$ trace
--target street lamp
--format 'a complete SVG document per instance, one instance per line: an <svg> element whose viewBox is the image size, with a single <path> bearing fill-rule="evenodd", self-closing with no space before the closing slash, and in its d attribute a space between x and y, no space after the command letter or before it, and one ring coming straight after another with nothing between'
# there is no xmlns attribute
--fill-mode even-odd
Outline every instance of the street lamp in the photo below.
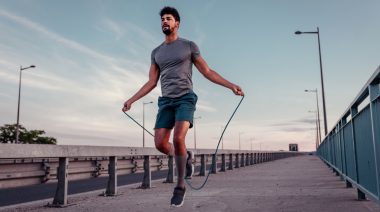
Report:
<svg viewBox="0 0 380 212"><path fill-rule="evenodd" d="M19 120L20 104L21 87L21 83L22 71L30 68L34 68L37 66L33 65L28 66L30 67L24 67L24 69L21 65L20 67L19 82L18 102L17 119L16 136L16 143L19 143Z"/></svg>
<svg viewBox="0 0 380 212"><path fill-rule="evenodd" d="M197 149L196 144L196 129L195 120L197 119L201 119L201 116L197 116L199 117L194 117L193 120L194 136L194 149L196 150Z"/></svg>
<svg viewBox="0 0 380 212"><path fill-rule="evenodd" d="M239 150L241 150L241 134L244 134L244 132L239 132Z"/></svg>
<svg viewBox="0 0 380 212"><path fill-rule="evenodd" d="M327 119L325 103L325 95L324 88L323 73L322 64L321 53L320 40L319 27L317 27L317 31L307 32L296 31L295 33L296 35L305 34L317 34L318 36L318 46L319 52L320 70L321 80L322 96L323 104L324 122L324 127L325 135L327 135Z"/></svg>
<svg viewBox="0 0 380 212"><path fill-rule="evenodd" d="M320 137L318 136L320 136L319 132L318 123L318 118L317 111L307 111L310 113L315 113L315 117L316 133L316 151L318 148L318 144L320 141Z"/></svg>
<svg viewBox="0 0 380 212"><path fill-rule="evenodd" d="M319 134L319 142L318 146L321 142L321 133L320 120L319 107L318 94L318 90L316 89L314 90L305 90L305 92L312 92L316 93L316 97L317 109L317 115L318 119L317 117L318 123L317 123L318 125L317 126ZM327 121L325 120L324 120L325 122Z"/></svg>
<svg viewBox="0 0 380 212"><path fill-rule="evenodd" d="M154 102L152 101L148 102L143 102L143 147L145 147L145 105L150 104L151 104Z"/></svg>

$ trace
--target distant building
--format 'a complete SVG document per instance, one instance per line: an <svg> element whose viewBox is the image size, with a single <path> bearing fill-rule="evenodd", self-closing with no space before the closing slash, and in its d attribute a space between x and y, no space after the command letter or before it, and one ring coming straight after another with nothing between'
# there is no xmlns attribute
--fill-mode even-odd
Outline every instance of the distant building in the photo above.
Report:
<svg viewBox="0 0 380 212"><path fill-rule="evenodd" d="M298 151L298 144L289 144L289 151Z"/></svg>

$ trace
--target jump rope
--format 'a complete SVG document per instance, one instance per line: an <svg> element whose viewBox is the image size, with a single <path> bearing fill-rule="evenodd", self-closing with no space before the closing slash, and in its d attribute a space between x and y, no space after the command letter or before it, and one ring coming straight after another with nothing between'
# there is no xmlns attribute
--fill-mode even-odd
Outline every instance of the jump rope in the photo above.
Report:
<svg viewBox="0 0 380 212"><path fill-rule="evenodd" d="M230 117L222 132L214 154L216 156L219 149L219 146L225 132L230 122L231 121L243 100L244 98L244 96L243 95L241 99L239 102L234 111ZM204 181L201 186L197 187L194 187L189 180L185 178L186 183L188 184L191 189L196 190L201 190L206 184L212 171L212 169L210 168L205 180ZM123 111L126 115L144 130L154 137L154 136L151 132L146 129L139 123L133 118L124 111ZM216 160L213 160L212 164L212 168L215 164Z"/></svg>

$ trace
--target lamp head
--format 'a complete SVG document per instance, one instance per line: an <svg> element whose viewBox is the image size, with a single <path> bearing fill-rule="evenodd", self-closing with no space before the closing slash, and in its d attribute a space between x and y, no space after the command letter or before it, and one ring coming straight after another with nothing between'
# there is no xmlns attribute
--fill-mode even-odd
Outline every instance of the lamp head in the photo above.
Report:
<svg viewBox="0 0 380 212"><path fill-rule="evenodd" d="M295 34L298 35L303 33L300 31L296 31Z"/></svg>

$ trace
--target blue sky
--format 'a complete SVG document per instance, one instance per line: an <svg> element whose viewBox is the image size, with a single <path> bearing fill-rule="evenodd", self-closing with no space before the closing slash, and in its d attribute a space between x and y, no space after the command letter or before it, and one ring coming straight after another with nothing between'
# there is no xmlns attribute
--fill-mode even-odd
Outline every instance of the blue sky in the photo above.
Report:
<svg viewBox="0 0 380 212"><path fill-rule="evenodd" d="M75 0L59 1L37 0L1 0L0 8L0 125L16 122L19 67L33 64L38 67L23 72L20 122L29 129L44 129L48 135L56 137L59 144L123 146L142 146L142 130L121 112L122 103L136 92L147 79L151 51L164 40L160 27L159 9L167 5L177 7L181 16L180 36L196 42L209 65L227 79L242 86L247 96L225 135L224 146L229 149L237 149L240 131L242 149L261 149L273 150L286 149L289 143L299 143L301 150L313 150L315 141L314 116L309 110L315 110L315 96L310 93L304 93L304 89L320 89L320 82L317 39L316 35L294 35L294 31L314 31L319 25L320 31L329 130L333 126L380 63L379 57L380 17L378 13L380 2L375 0L357 1L352 0L320 1L298 0L276 1L272 0L264 1L203 1L199 0L187 1L125 1ZM196 121L197 147L202 148L214 148L225 123L240 99L227 90L208 81L194 68L193 73L194 89L199 98L196 116L202 116ZM157 98L161 93L159 86L145 97L134 104L130 112L138 121L142 122L142 102L155 101L146 107L146 127L153 128L157 107ZM188 147L193 147L193 130L189 130L187 141ZM148 146L153 146L153 140L146 134Z"/></svg>

